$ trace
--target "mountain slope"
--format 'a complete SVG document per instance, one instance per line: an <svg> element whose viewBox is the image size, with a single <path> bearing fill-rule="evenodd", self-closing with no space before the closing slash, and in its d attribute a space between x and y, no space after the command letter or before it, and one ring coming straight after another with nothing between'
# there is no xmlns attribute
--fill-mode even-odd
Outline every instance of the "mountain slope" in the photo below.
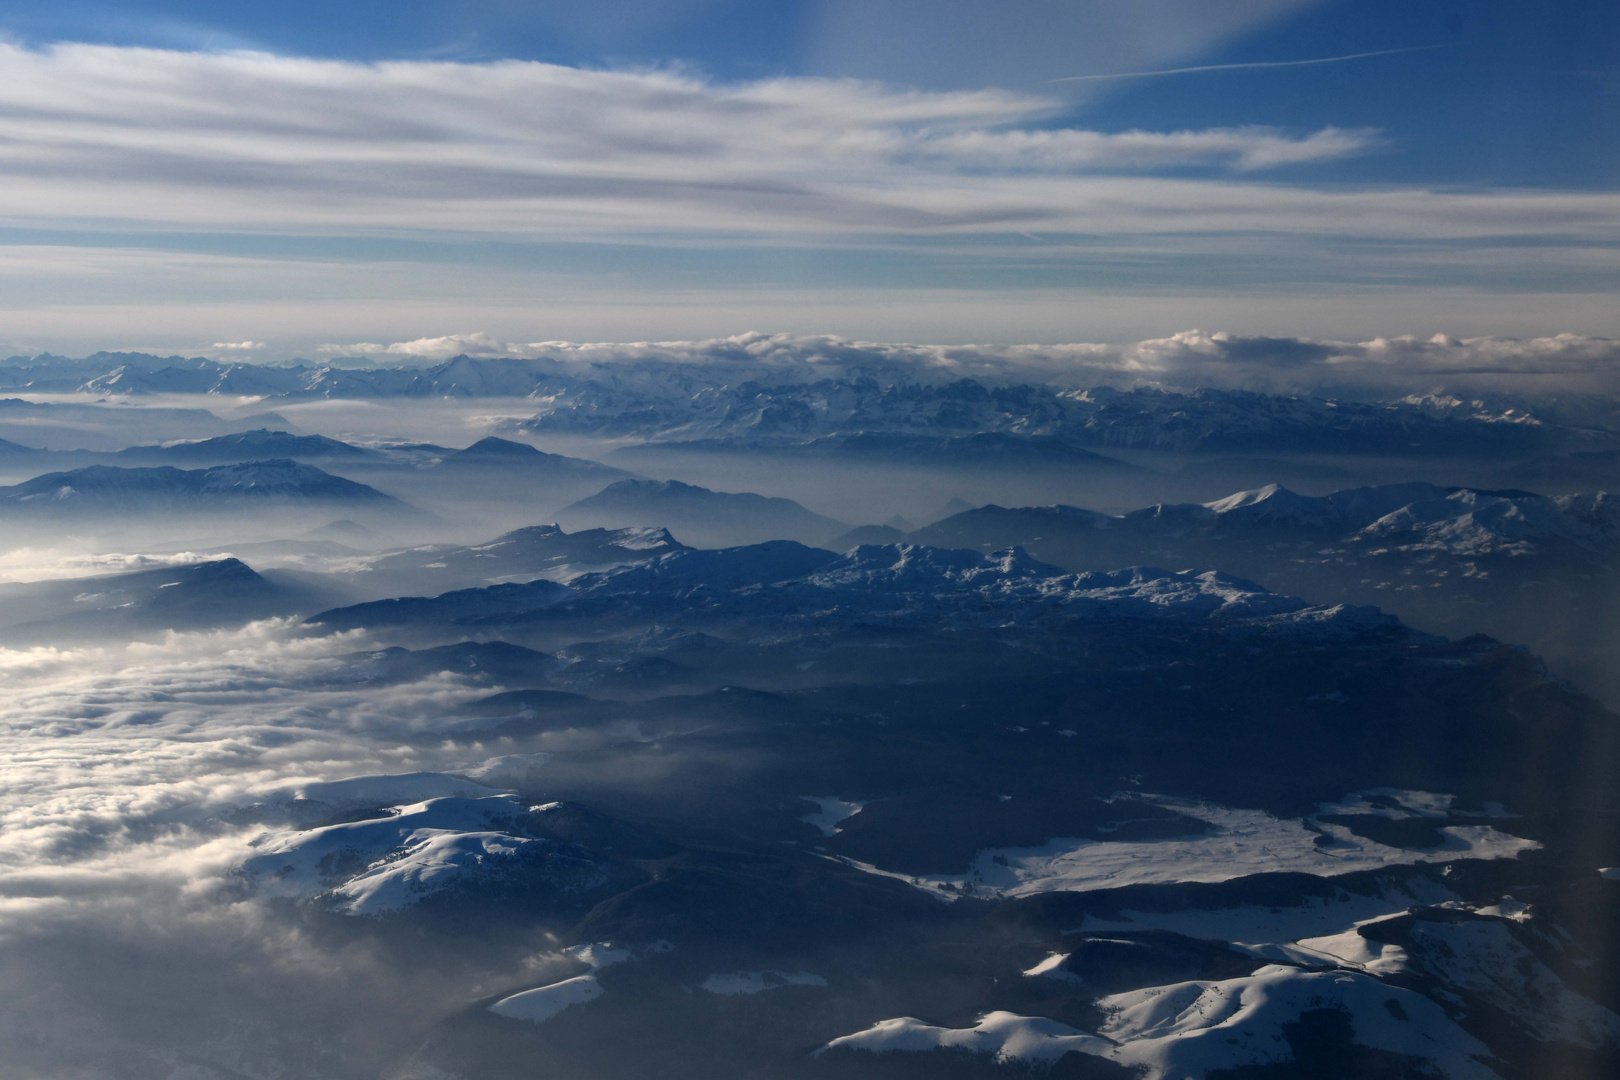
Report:
<svg viewBox="0 0 1620 1080"><path fill-rule="evenodd" d="M745 436L650 442L623 448L612 453L615 459L654 463L667 454L738 454L779 459L898 465L935 470L1061 469L1131 474L1137 467L1088 449L1067 436L988 431L973 434L944 436L902 432L866 432L828 435L803 441Z"/></svg>
<svg viewBox="0 0 1620 1080"><path fill-rule="evenodd" d="M316 467L287 460L270 460L218 466L206 469L184 470L170 466L150 467L93 466L43 475L18 485L0 489L0 512L17 515L102 514L112 512L140 512L193 511L293 504L352 505L380 510L405 511L405 504L369 486L329 474Z"/></svg>
<svg viewBox="0 0 1620 1080"><path fill-rule="evenodd" d="M440 592L506 581L526 581L545 576L570 576L581 571L642 561L682 549L682 545L663 529L634 528L617 530L594 529L568 533L555 525L539 525L514 530L479 545L430 545L382 556L350 575L356 586L384 595L399 595L404 592Z"/></svg>
<svg viewBox="0 0 1620 1080"><path fill-rule="evenodd" d="M633 526L663 526L696 546L757 543L773 539L792 539L815 543L843 533L849 526L813 512L792 500L747 493L719 492L681 482L628 479L617 482L565 508L559 516L566 522L616 527Z"/></svg>
<svg viewBox="0 0 1620 1080"><path fill-rule="evenodd" d="M328 461L351 463L375 460L380 456L375 452L320 435L295 436L287 432L261 429L213 437L208 439L154 446L131 447L109 456L108 460L115 462L151 462L184 465L235 463L275 460Z"/></svg>
<svg viewBox="0 0 1620 1080"><path fill-rule="evenodd" d="M272 582L236 558L107 576L23 584L0 584L0 634L9 640L33 642L68 639L106 639L161 630L194 630L241 625L254 619L308 612L324 600L320 593Z"/></svg>

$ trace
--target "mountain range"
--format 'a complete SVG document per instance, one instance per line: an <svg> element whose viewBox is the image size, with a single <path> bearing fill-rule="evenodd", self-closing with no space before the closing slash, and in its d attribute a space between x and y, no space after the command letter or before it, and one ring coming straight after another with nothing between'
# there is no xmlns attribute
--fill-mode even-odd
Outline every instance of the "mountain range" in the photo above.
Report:
<svg viewBox="0 0 1620 1080"><path fill-rule="evenodd" d="M685 547L660 529L570 532L542 525L473 545L440 544L370 557L349 575L393 596L321 610L273 643L297 664L253 663L235 652L200 691L143 686L140 708L113 707L99 678L90 708L51 708L57 739L144 731L175 696L190 739L212 700L229 713L273 690L272 746L315 737L314 710L335 701L345 742L416 764L392 774L297 762L295 775L218 788L198 782L130 829L237 845L218 901L308 936L324 959L358 948L421 973L448 1004L381 1051L339 1040L302 1043L272 1025L193 1037L188 1056L242 1074L299 1053L339 1076L370 1054L422 1076L857 1076L1273 1077L1282 1075L1511 1078L1549 1053L1583 1079L1620 1062L1620 989L1593 961L1608 939L1619 816L1620 721L1518 649L1479 636L1447 641L1372 608L1291 597L1208 566L1070 571L1014 546L988 552L903 542L834 552L785 540L714 550ZM1311 499L1274 489L1132 517L1043 508L1031 520L1114 536L1137 528L1284 557L1302 538L1369 534L1421 566L1436 545L1526 560L1525 543L1601 559L1613 533L1606 499L1540 500L1522 493L1409 487ZM266 614L309 614L315 594L225 559L109 577L0 587L8 641L226 627ZM997 516L981 507L926 528L962 528Z"/></svg>
<svg viewBox="0 0 1620 1080"><path fill-rule="evenodd" d="M1615 994L1580 973L1592 939L1553 945L1546 927L1574 925L1615 838L1571 823L1618 810L1604 777L1620 755L1613 715L1542 677L1532 656L1483 639L1447 643L1368 610L1315 606L1215 572L1133 570L1072 575L1014 549L989 555L906 545L830 553L782 541L721 551L677 550L569 579L362 605L316 615L313 628L461 643L356 656L355 678L455 670L478 685L528 683L474 703L432 737L500 754L437 780L354 778L363 801L269 833L242 868L257 892L327 918L375 920L414 935L465 922L567 926L558 965L495 991L439 1030L426 1056L439 1067L516 1076L501 1060L542 1061L570 1074L619 1075L663 1046L709 1046L702 1063L676 1064L675 1076L758 1071L788 1076L1185 1076L1289 1062L1330 1075L1348 1060L1371 1075L1489 1077L1536 1039L1590 1070L1620 1046ZM639 695L625 682L572 677L582 658L618 669L657 662L685 672L688 692ZM662 781L618 784L594 765L609 746ZM482 652L484 639L528 641L535 652ZM1606 846L1574 857L1575 835Z"/></svg>
<svg viewBox="0 0 1620 1080"><path fill-rule="evenodd" d="M1158 505L1116 516L1063 505L1012 509L989 505L952 516L904 536L910 542L992 551L1015 543L1068 570L1083 571L1141 561L1171 566L1213 566L1319 602L1375 604L1424 629L1454 637L1483 633L1528 644L1570 676L1608 696L1620 693L1620 683L1613 678L1612 626L1620 625L1620 507L1605 493L1548 497L1515 490L1483 490L1411 483L1348 489L1319 497L1302 496L1275 485L1200 504Z"/></svg>
<svg viewBox="0 0 1620 1080"><path fill-rule="evenodd" d="M631 615L697 628L713 625L766 627L805 623L834 610L841 620L891 627L974 624L1044 626L1087 620L1165 620L1224 626L1234 633L1332 638L1393 632L1396 624L1372 608L1316 607L1217 572L1169 571L1146 568L1074 575L1033 559L1019 547L989 555L908 545L857 548L844 556L785 540L725 549L678 549L617 568L581 574L564 583L543 580L453 591L434 598L393 599L320 613L310 622L329 629L404 627L432 633L458 628L511 632L528 624L598 619L614 624Z"/></svg>
<svg viewBox="0 0 1620 1080"><path fill-rule="evenodd" d="M666 462L670 456L747 454L752 457L807 462L824 461L857 464L895 465L941 471L1025 469L1110 472L1129 476L1139 468L1086 448L1069 436L994 432L949 436L908 433L861 432L854 434L827 436L801 441L745 436L650 442L617 449L611 456L628 464Z"/></svg>
<svg viewBox="0 0 1620 1080"><path fill-rule="evenodd" d="M511 430L654 441L713 439L792 444L836 436L905 434L945 438L999 433L1020 439L1053 436L1060 444L1031 443L1023 453L1051 455L1064 442L1076 447L1239 452L1268 451L1503 457L1613 447L1615 435L1584 417L1541 416L1521 405L1504 406L1438 395L1383 401L1333 400L1208 389L1193 391L1074 389L1029 382L989 383L969 378L925 377L902 366L849 358L833 377L805 366L761 373L757 365L716 366L647 361L594 365L548 359L483 359L461 356L423 368L352 368L300 363L279 366L133 354L98 354L78 361L48 356L13 359L0 367L0 385L31 392L244 394L272 398L512 397L546 402L531 418L508 422ZM873 448L902 456L923 453L915 445ZM823 445L789 453L835 453L836 445ZM971 442L952 451L970 456Z"/></svg>
<svg viewBox="0 0 1620 1080"><path fill-rule="evenodd" d="M399 1080L976 1078L980 1080L1596 1080L1620 1074L1620 718L1602 700L1620 701L1620 505L1598 489L1554 490L1569 462L1602 474L1611 433L1599 414L1430 396L1385 403L1223 392L1088 390L879 365L855 348L825 365L460 359L405 368L230 364L124 354L3 364L0 377L37 396L56 380L106 395L103 404L0 403L0 462L33 478L0 491L8 575L134 565L125 573L0 585L3 912L1 1074L194 1079L388 1076ZM325 437L272 418L234 425L201 411L147 410L137 396L164 391L278 398ZM1284 460L1318 487L1182 484L1185 474L1237 462L1257 474ZM515 441L556 434L622 441L613 458L660 480ZM497 426L508 432L460 450L417 439ZM408 399L402 404L301 404L315 396ZM112 540L80 535L127 518L143 523ZM880 525L847 526L781 494Z"/></svg>

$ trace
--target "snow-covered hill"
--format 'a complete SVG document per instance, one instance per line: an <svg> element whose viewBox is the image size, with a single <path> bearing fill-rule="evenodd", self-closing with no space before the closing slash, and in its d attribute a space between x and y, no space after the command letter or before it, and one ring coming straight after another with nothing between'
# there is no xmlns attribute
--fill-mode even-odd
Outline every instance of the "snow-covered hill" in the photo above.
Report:
<svg viewBox="0 0 1620 1080"><path fill-rule="evenodd" d="M405 805L381 805L377 816L261 838L253 855L242 864L242 873L260 896L322 901L349 915L378 915L410 906L445 890L515 887L530 891L542 889L560 899L585 894L605 884L609 877L604 860L587 850L538 835L533 819L546 813L547 807L530 808L504 794L479 797L445 796Z"/></svg>

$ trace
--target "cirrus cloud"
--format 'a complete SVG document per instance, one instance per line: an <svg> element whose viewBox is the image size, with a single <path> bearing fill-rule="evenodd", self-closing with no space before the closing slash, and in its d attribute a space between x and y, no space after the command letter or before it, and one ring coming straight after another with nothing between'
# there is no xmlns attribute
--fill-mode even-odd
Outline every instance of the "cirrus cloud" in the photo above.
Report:
<svg viewBox="0 0 1620 1080"><path fill-rule="evenodd" d="M458 63L408 61L368 64L245 53L208 54L66 43L39 52L0 44L1 212L23 219L106 223L149 222L200 228L454 230L521 235L849 232L1172 231L1263 228L1440 235L1508 230L1589 228L1613 213L1613 199L1600 195L1446 195L1416 191L1321 191L1206 177L1139 178L1140 174L1193 167L1238 173L1343 159L1379 145L1376 131L1330 127L1298 134L1265 127L1109 132L1054 126L1065 108L1058 98L996 89L923 92L846 79L782 78L724 85L681 70L588 70L534 62Z"/></svg>

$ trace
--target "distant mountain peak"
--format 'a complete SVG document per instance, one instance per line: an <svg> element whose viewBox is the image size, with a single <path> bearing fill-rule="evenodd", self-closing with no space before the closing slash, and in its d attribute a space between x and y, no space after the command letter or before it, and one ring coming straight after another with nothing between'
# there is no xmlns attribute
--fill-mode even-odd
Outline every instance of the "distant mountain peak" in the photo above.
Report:
<svg viewBox="0 0 1620 1080"><path fill-rule="evenodd" d="M1203 505L1217 513L1222 513L1248 506L1252 506L1270 500L1288 502L1302 498L1275 482L1256 489L1240 491Z"/></svg>
<svg viewBox="0 0 1620 1080"><path fill-rule="evenodd" d="M530 458L546 456L543 452L529 444L500 438L495 436L488 436L455 453L457 457L473 456L478 457L515 457Z"/></svg>

